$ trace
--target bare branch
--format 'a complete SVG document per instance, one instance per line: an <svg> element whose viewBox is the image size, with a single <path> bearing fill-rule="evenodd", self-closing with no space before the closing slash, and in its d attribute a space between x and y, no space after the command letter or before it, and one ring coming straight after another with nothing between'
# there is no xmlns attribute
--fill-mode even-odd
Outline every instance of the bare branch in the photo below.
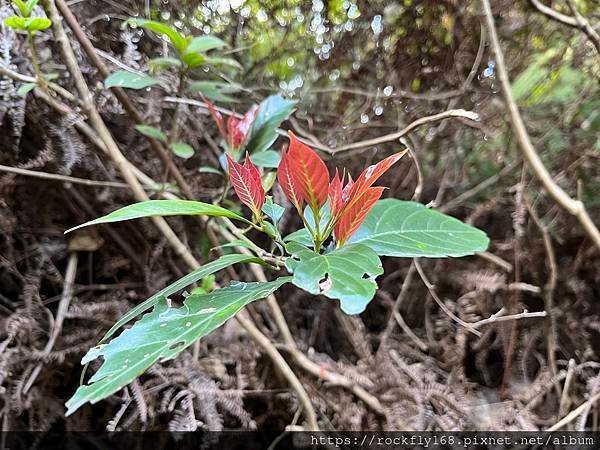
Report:
<svg viewBox="0 0 600 450"><path fill-rule="evenodd" d="M494 19L489 0L481 0L490 36L490 41L496 57L496 64L503 94L508 110L511 124L521 150L533 172L546 190L560 206L577 218L588 235L600 250L600 232L589 216L583 203L570 197L554 180L546 168L532 144L517 105L512 95L510 81L504 60L504 57L494 23Z"/></svg>

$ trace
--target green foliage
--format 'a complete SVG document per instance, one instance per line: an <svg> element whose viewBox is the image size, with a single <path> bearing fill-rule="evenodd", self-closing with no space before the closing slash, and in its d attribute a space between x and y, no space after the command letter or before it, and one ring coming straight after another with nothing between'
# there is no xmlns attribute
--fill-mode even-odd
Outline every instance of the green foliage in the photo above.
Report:
<svg viewBox="0 0 600 450"><path fill-rule="evenodd" d="M202 53L211 50L227 46L227 44L216 36L199 36L192 38L190 43L186 46L185 53Z"/></svg>
<svg viewBox="0 0 600 450"><path fill-rule="evenodd" d="M12 16L12 17L5 18L3 22L5 25L18 30L26 31L32 33L46 29L50 27L52 23L48 18L35 17L31 18L27 17L22 17Z"/></svg>
<svg viewBox="0 0 600 450"><path fill-rule="evenodd" d="M23 18L29 18L34 10L38 3L38 0L29 0L25 2L21 0L12 0L12 2L18 9L20 13Z"/></svg>
<svg viewBox="0 0 600 450"><path fill-rule="evenodd" d="M271 196L267 196L264 204L262 208L262 212L264 212L272 221L275 226L283 216L285 212L285 208L273 202L273 198Z"/></svg>
<svg viewBox="0 0 600 450"><path fill-rule="evenodd" d="M159 129L148 125L136 125L135 127L137 131L148 137L149 137L165 142L167 141L167 137L165 133Z"/></svg>
<svg viewBox="0 0 600 450"><path fill-rule="evenodd" d="M21 96L25 96L36 87L37 84L33 82L29 83L25 83L20 86L17 90L17 94Z"/></svg>
<svg viewBox="0 0 600 450"><path fill-rule="evenodd" d="M156 33L160 35L165 35L179 53L182 53L190 43L191 38L186 38L173 28L166 24L150 20L135 18L131 18L126 22L130 25L138 26Z"/></svg>
<svg viewBox="0 0 600 450"><path fill-rule="evenodd" d="M291 100L287 100L278 95L273 95L264 100L260 105L255 119L252 126L251 137L246 147L253 153L258 153L266 150L274 143L277 138L277 129L281 124L285 120L289 117L294 110L296 102Z"/></svg>
<svg viewBox="0 0 600 450"><path fill-rule="evenodd" d="M188 144L181 142L170 144L170 148L176 156L180 157L184 159L188 159L194 155L194 149Z"/></svg>
<svg viewBox="0 0 600 450"><path fill-rule="evenodd" d="M288 276L275 281L263 283L244 283L236 282L229 286L209 293L198 295L194 294L187 297L182 308L172 308L167 298L161 297L151 313L144 316L130 328L109 343L92 348L83 358L82 364L86 364L99 357L103 357L104 363L89 381L88 385L80 386L74 395L66 404L69 416L86 402L95 403L117 391L133 380L159 359L166 360L173 358L200 338L213 331L251 302L268 296L290 280Z"/></svg>
<svg viewBox="0 0 600 450"><path fill-rule="evenodd" d="M148 60L148 66L151 73L156 73L173 68L181 68L183 64L180 59L176 58L168 57L160 57L156 58Z"/></svg>
<svg viewBox="0 0 600 450"><path fill-rule="evenodd" d="M123 207L104 216L77 226L66 231L67 233L86 226L123 221L147 217L162 216L187 215L204 215L225 217L246 222L250 221L229 210L212 204L188 200L148 200Z"/></svg>
<svg viewBox="0 0 600 450"><path fill-rule="evenodd" d="M129 311L124 315L108 330L99 343L105 342L117 331L133 319L156 305L161 298L167 298L172 295L208 276L234 264L241 263L263 263L260 259L251 255L233 254L223 256L216 260L206 264L191 272L155 294Z"/></svg>
<svg viewBox="0 0 600 450"><path fill-rule="evenodd" d="M350 239L349 243L360 243L367 246L382 256L405 257L429 257L433 258L466 256L486 250L489 244L489 240L484 232L466 224L454 218L423 206L422 204L394 199L386 199L378 202L370 212L363 224Z"/></svg>
<svg viewBox="0 0 600 450"><path fill-rule="evenodd" d="M287 251L293 256L286 261L286 266L293 274L292 283L312 294L321 294L333 299L339 299L341 308L346 314L357 314L363 312L366 306L373 297L377 288L375 278L383 273L383 268L377 254L367 246L360 244L346 245L340 248L324 254L319 254L295 242L289 242L286 247Z"/></svg>
<svg viewBox="0 0 600 450"><path fill-rule="evenodd" d="M143 89L161 83L159 79L149 76L149 75L133 73L128 71L116 71L107 77L104 83L106 88L118 87L134 89Z"/></svg>
<svg viewBox="0 0 600 450"><path fill-rule="evenodd" d="M212 101L219 102L235 102L238 100L226 94L228 94L241 91L241 86L236 84L212 81L196 81L187 86L187 91L191 93L202 93L207 98Z"/></svg>
<svg viewBox="0 0 600 450"><path fill-rule="evenodd" d="M257 153L253 153L252 158L253 163L258 167L269 168L277 168L281 160L281 155L279 152L272 150L265 150Z"/></svg>

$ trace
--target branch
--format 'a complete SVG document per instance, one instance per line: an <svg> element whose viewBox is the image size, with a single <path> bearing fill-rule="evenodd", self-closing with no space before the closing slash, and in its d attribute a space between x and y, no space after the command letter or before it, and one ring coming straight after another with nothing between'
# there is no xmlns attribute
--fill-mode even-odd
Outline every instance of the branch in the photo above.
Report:
<svg viewBox="0 0 600 450"><path fill-rule="evenodd" d="M573 0L567 0L568 5L574 15L574 17L563 14L543 4L538 0L530 0L532 4L537 10L551 19L564 25L581 30L595 46L597 52L600 54L600 37L593 27L591 25L588 20L583 17L577 10Z"/></svg>
<svg viewBox="0 0 600 450"><path fill-rule="evenodd" d="M499 40L494 23L494 19L489 0L481 0L485 14L487 24L489 31L491 44L496 58L497 69L503 94L509 113L510 122L522 153L535 175L547 191L561 207L577 218L588 235L600 250L600 232L589 216L582 202L571 198L554 180L544 165L532 144L517 105L512 95L510 82Z"/></svg>
<svg viewBox="0 0 600 450"><path fill-rule="evenodd" d="M52 21L52 27L55 39L58 44L66 64L84 104L91 123L98 136L105 146L111 158L130 187L135 197L139 201L148 200L147 196L125 157L122 153L100 115L93 102L93 97L78 65L72 48L62 25L62 20L56 7L55 0L44 0L44 8L47 15ZM314 409L303 386L269 339L260 332L241 312L236 317L238 321L248 332L265 350L290 384L297 393L304 409L304 414L311 429L318 430ZM191 269L196 269L200 264L169 226L163 217L153 217L153 221L177 253Z"/></svg>

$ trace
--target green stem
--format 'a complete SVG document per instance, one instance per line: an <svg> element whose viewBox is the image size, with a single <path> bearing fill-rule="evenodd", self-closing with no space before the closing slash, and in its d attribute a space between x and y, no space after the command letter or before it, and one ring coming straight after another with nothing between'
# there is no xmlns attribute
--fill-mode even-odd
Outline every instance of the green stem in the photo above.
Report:
<svg viewBox="0 0 600 450"><path fill-rule="evenodd" d="M32 65L37 82L40 87L44 92L48 93L47 83L42 73L38 62L36 50L32 32L28 32L28 43L30 48Z"/></svg>

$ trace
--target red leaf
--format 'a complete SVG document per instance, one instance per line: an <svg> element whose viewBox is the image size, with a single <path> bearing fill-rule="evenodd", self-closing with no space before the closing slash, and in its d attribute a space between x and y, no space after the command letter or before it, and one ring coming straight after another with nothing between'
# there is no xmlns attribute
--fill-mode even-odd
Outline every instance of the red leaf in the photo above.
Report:
<svg viewBox="0 0 600 450"><path fill-rule="evenodd" d="M256 215L260 215L260 211L265 201L265 193L261 181L260 174L247 155L244 166L236 162L227 154L229 176L233 187L237 195L241 202L249 207Z"/></svg>
<svg viewBox="0 0 600 450"><path fill-rule="evenodd" d="M277 179L282 190L286 196L299 212L301 212L304 201L292 176L289 163L289 156L284 146L282 149L282 158L277 170Z"/></svg>
<svg viewBox="0 0 600 450"><path fill-rule="evenodd" d="M381 176L407 152L407 150L405 150L394 154L377 163L366 168L360 175L350 190L349 195L349 202L353 203L358 200L362 193L372 186Z"/></svg>
<svg viewBox="0 0 600 450"><path fill-rule="evenodd" d="M252 187L256 191L253 196L254 203L256 206L257 210L261 211L260 210L264 204L265 200L265 194L260 173L256 166L251 162L250 155L246 151L246 157L245 162L243 168L247 171L248 177L248 182Z"/></svg>
<svg viewBox="0 0 600 450"><path fill-rule="evenodd" d="M331 216L335 218L342 209L344 205L344 202L342 192L342 184L343 180L340 177L338 171L336 167L335 175L329 185L329 197L331 201L330 208L331 212Z"/></svg>
<svg viewBox="0 0 600 450"><path fill-rule="evenodd" d="M327 168L325 164L316 152L298 140L291 130L288 134L290 139L289 160L290 171L300 194L313 210L319 210L327 200L328 194L329 176Z"/></svg>
<svg viewBox="0 0 600 450"><path fill-rule="evenodd" d="M335 226L334 232L337 244L339 246L343 245L361 225L370 210L380 198L385 188L383 187L369 187L354 201L344 209L339 220Z"/></svg>
<svg viewBox="0 0 600 450"><path fill-rule="evenodd" d="M209 111L217 125L220 133L223 138L227 140L227 132L225 126L224 120L220 112L216 109L215 105L202 95L201 95L203 100L208 107Z"/></svg>
<svg viewBox="0 0 600 450"><path fill-rule="evenodd" d="M248 136L253 121L254 121L258 106L254 105L241 119L237 118L233 113L227 121L227 138L228 146L233 150L237 150L241 148Z"/></svg>
<svg viewBox="0 0 600 450"><path fill-rule="evenodd" d="M350 192L354 184L354 182L350 174L348 172L348 180L342 191L342 200L345 205L348 201L350 197Z"/></svg>

